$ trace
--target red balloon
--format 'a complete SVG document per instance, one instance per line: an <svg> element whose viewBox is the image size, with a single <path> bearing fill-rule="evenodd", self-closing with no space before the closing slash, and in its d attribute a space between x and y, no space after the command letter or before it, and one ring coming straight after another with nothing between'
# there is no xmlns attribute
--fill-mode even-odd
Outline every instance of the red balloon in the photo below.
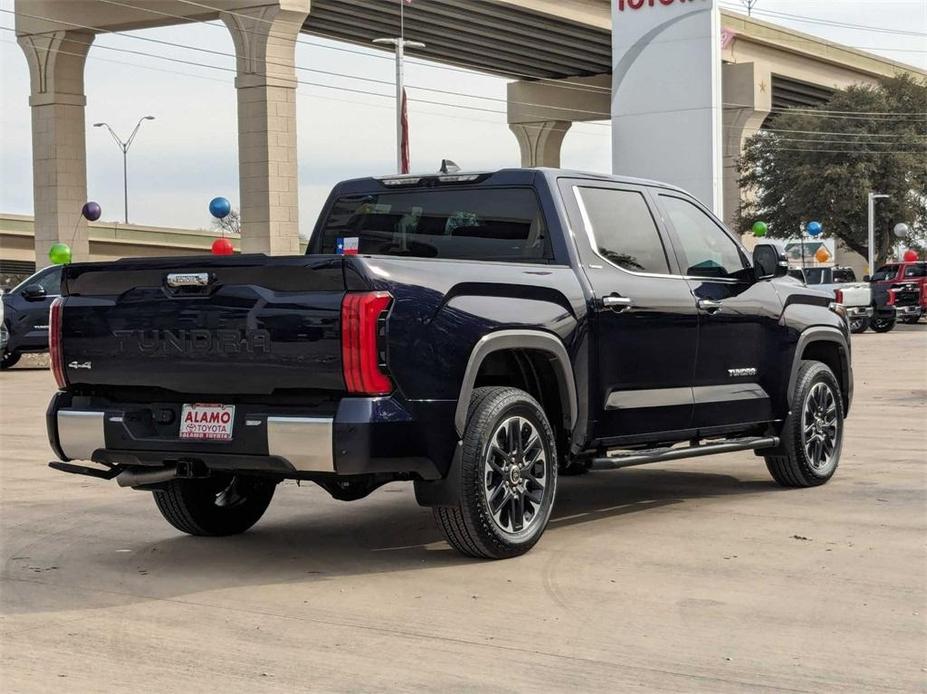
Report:
<svg viewBox="0 0 927 694"><path fill-rule="evenodd" d="M904 262L914 262L918 260L918 256L917 252L911 249L909 249L904 252L903 257Z"/></svg>
<svg viewBox="0 0 927 694"><path fill-rule="evenodd" d="M213 255L232 255L234 252L233 244L228 239L223 237L224 238L217 238L212 244L211 250Z"/></svg>

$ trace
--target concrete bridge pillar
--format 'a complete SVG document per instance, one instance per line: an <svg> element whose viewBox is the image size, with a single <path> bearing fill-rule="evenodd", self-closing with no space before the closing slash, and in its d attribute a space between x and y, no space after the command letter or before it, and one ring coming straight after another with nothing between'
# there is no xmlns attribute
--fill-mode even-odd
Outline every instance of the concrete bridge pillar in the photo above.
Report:
<svg viewBox="0 0 927 694"><path fill-rule="evenodd" d="M62 242L71 245L73 260L89 260L89 250L86 221L81 217L81 209L87 198L86 169L84 69L86 56L94 37L92 33L66 30L20 35L17 40L25 54L29 66L31 85L30 99L32 127L35 232L35 247L37 266L47 264L48 249L55 243Z"/></svg>
<svg viewBox="0 0 927 694"><path fill-rule="evenodd" d="M267 5L220 13L233 38L237 60L236 83L238 102L239 164L242 236L242 253L299 254L296 104L295 43L309 10L309 0L286 0Z"/></svg>
<svg viewBox="0 0 927 694"><path fill-rule="evenodd" d="M521 157L521 167L548 167L559 168L561 160L561 147L564 137L573 123L569 121L553 120L528 123L510 123L509 127L515 135L519 145Z"/></svg>
<svg viewBox="0 0 927 694"><path fill-rule="evenodd" d="M738 183L737 165L746 139L757 133L771 111L772 101L771 74L769 69L755 63L741 63L722 65L723 123L723 205L724 221L733 229L741 203L741 193Z"/></svg>
<svg viewBox="0 0 927 694"><path fill-rule="evenodd" d="M566 134L573 122L606 120L610 118L611 75L605 74L588 77L573 77L561 80L523 80L510 83L507 88L507 111L508 123L519 144L522 166L559 167L561 162L561 145Z"/></svg>

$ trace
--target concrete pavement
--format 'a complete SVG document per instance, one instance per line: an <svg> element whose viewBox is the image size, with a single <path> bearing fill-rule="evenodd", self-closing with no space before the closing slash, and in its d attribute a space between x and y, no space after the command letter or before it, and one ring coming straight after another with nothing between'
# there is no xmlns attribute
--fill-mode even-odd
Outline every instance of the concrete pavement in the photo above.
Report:
<svg viewBox="0 0 927 694"><path fill-rule="evenodd" d="M53 473L44 430L44 410L54 383L48 371L17 368L0 375L0 597L2 636L0 687L4 692L333 691L624 691L924 691L927 684L927 473L927 325L901 326L890 334L854 336L856 391L839 471L830 484L812 490L781 490L773 484L760 458L744 453L562 479L552 523L538 546L523 558L495 563L466 560L444 545L427 509L417 508L409 485L388 485L361 502L337 503L312 484L283 483L267 515L252 531L236 538L208 539L181 536L161 519L149 494L116 488L115 483Z"/></svg>

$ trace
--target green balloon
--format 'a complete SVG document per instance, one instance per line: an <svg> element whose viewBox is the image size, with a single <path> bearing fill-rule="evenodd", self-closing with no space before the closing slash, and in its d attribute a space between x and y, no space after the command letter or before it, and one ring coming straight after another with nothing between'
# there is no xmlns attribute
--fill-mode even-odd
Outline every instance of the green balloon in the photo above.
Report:
<svg viewBox="0 0 927 694"><path fill-rule="evenodd" d="M56 243L50 247L48 255L52 263L56 265L61 265L69 263L71 260L71 249L67 244L61 243Z"/></svg>
<svg viewBox="0 0 927 694"><path fill-rule="evenodd" d="M768 226L765 222L761 221L756 221L752 227L752 231L755 237L762 237L766 235L768 230Z"/></svg>

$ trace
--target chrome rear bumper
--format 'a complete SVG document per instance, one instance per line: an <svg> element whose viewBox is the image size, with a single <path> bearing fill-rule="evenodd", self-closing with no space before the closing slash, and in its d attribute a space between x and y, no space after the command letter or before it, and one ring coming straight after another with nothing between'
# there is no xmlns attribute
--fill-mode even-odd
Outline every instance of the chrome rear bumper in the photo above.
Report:
<svg viewBox="0 0 927 694"><path fill-rule="evenodd" d="M266 455L284 460L297 472L335 472L333 452L333 418L266 416ZM55 416L56 430L50 440L57 441L57 447L64 460L92 460L95 452L107 450L105 412L73 409L59 409ZM198 441L189 441L189 452L175 453L176 457L197 457ZM115 414L109 418L109 426L124 426L123 416Z"/></svg>

